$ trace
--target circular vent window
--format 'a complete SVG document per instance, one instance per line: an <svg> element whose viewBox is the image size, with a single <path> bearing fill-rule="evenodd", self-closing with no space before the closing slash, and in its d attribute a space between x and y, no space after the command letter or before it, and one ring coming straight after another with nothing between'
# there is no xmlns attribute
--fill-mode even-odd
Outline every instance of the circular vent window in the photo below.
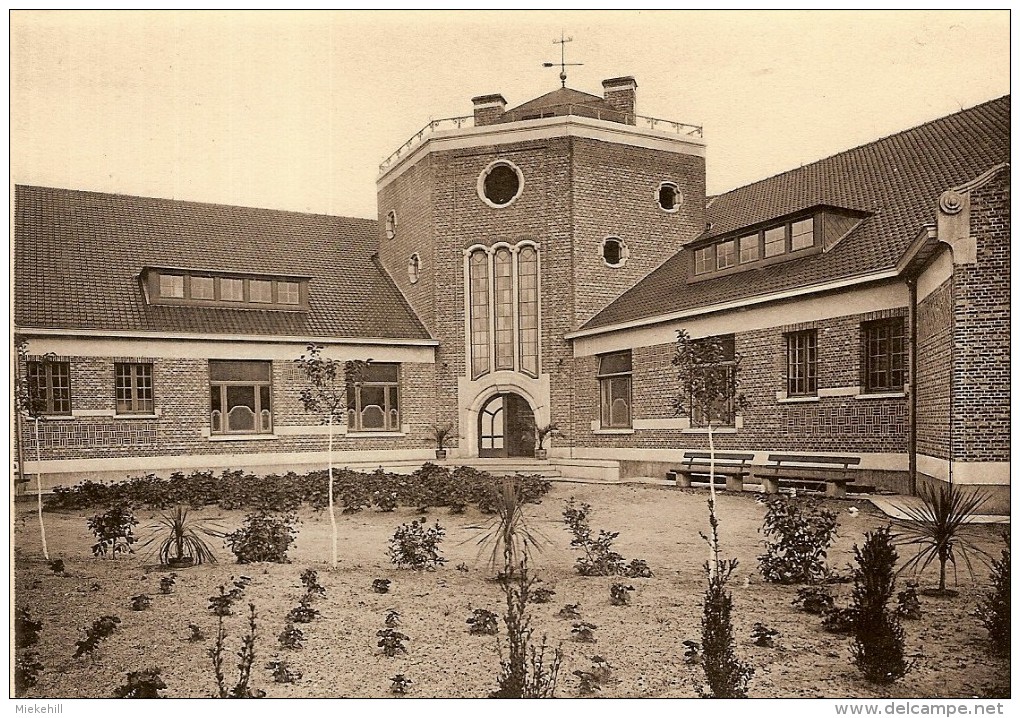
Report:
<svg viewBox="0 0 1020 718"><path fill-rule="evenodd" d="M504 207L512 203L520 194L523 187L523 176L519 168L508 161L502 160L490 164L483 172L479 178L478 188L480 197L488 204L493 207Z"/></svg>

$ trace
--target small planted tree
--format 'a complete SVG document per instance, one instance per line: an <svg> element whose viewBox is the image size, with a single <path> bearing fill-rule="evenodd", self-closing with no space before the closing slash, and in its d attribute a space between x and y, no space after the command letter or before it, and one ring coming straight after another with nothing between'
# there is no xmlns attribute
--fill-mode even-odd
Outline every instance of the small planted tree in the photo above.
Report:
<svg viewBox="0 0 1020 718"><path fill-rule="evenodd" d="M370 360L340 361L322 357L320 346L309 344L306 352L295 363L309 382L309 386L300 391L300 399L306 411L319 414L328 428L328 510L330 518L332 535L331 552L331 566L336 569L338 532L334 501L334 473L333 450L335 425L344 423L347 410L347 388L359 383Z"/></svg>
<svg viewBox="0 0 1020 718"><path fill-rule="evenodd" d="M720 337L693 340L685 330L678 330L675 356L672 361L678 372L678 393L674 400L676 414L690 417L692 424L701 424L707 428L710 456L709 535L702 534L709 547L709 559L705 564L708 582L704 600L702 621L703 667L713 697L722 698L746 697L747 684L753 674L753 669L740 661L735 654L735 643L731 618L732 596L725 586L737 565L736 559L722 560L718 532L719 522L716 508L714 426L725 424L747 403L739 390L738 370L740 359L729 342Z"/></svg>
<svg viewBox="0 0 1020 718"><path fill-rule="evenodd" d="M936 489L922 484L919 488L919 495L922 500L921 506L904 506L898 507L905 518L894 519L894 526L898 534L897 541L902 546L917 546L918 552L904 563L903 570L914 569L923 572L934 560L938 561L940 569L937 595L950 595L954 593L946 589L946 565L952 563L955 572L957 554L961 557L973 578L972 555L984 561L988 555L974 543L970 534L969 522L988 500L988 495L982 492L965 490L954 484L941 484Z"/></svg>
<svg viewBox="0 0 1020 718"><path fill-rule="evenodd" d="M991 573L992 587L978 606L977 615L988 632L993 653L1010 657L1011 609L1011 588L1010 584L1011 568L1011 553L1008 529L1002 535L1005 545L998 560L993 560Z"/></svg>
<svg viewBox="0 0 1020 718"><path fill-rule="evenodd" d="M883 527L875 531L866 533L863 547L853 547L857 566L853 572L854 587L851 610L854 618L851 652L854 663L869 681L879 683L891 683L905 675L910 667L905 658L904 632L895 611L887 606L895 591L895 564L898 558L893 538L888 527Z"/></svg>
<svg viewBox="0 0 1020 718"><path fill-rule="evenodd" d="M46 399L42 394L37 378L33 379L29 372L28 343L24 338L19 338L16 345L17 357L15 368L15 405L18 435L19 472L24 470L24 463L22 453L22 444L23 436L20 430L24 420L32 421L34 428L35 457L37 467L41 466L40 421L47 409ZM41 470L37 468L36 475L37 501L37 510L43 556L49 562L49 557L43 513ZM39 359L39 370L44 373L47 371L46 365L53 362L55 355L50 352Z"/></svg>

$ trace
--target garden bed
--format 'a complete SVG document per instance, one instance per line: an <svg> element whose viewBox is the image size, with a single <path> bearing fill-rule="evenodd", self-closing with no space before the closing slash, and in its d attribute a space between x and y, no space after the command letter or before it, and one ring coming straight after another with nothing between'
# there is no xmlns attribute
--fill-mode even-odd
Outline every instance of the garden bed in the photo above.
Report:
<svg viewBox="0 0 1020 718"><path fill-rule="evenodd" d="M257 659L251 684L273 697L377 697L390 695L391 678L401 673L412 680L409 697L481 697L495 689L499 667L498 636L470 635L466 621L478 607L504 615L504 596L474 545L479 529L492 518L471 505L459 516L444 508L428 509L429 525L438 520L448 532L441 548L448 562L436 571L418 572L394 569L385 552L396 527L421 515L412 507L383 512L372 509L340 517L340 568L328 571L330 528L327 513L301 508L290 564L240 565L217 543L218 563L179 569L173 594L161 596L159 583L170 571L137 553L112 559L93 558L86 521L94 510L48 512L45 516L50 555L65 560L66 575L55 575L42 558L33 506L18 504L15 522L15 602L43 624L36 650L44 669L26 697L109 697L129 672L159 666L168 697L212 696L216 686L208 653L218 622L208 609L208 598L235 576L252 577L227 624L226 676L229 683L246 623L246 603L254 602L258 615ZM703 678L700 668L684 664L682 640L700 638L700 607L705 584L702 566L709 553L698 532L707 530L705 492L656 487L555 484L539 503L525 507L531 523L552 541L531 563L546 587L556 590L551 602L529 607L537 639L545 634L564 651L557 696L578 695L577 670L590 670L592 655L602 655L612 667L612 678L600 695L626 697L692 697ZM923 619L904 622L913 670L895 685L868 684L851 664L848 638L823 632L820 620L791 606L798 587L765 584L757 570L764 507L751 495L719 495L723 556L741 560L731 584L738 655L756 669L748 689L751 697L1000 697L1009 693L1009 660L988 656L985 630L971 614L988 585L988 569L978 565L976 581L961 568L956 599L922 598ZM626 559L645 559L655 575L648 579L624 579L634 587L629 606L611 606L608 589L619 578L578 576L561 514L568 497L592 504L591 527L621 532L614 546ZM838 534L828 559L831 568L843 570L864 533L886 523L885 517L864 502L836 501L826 504L839 514ZM315 603L322 617L303 625L304 649L282 650L276 637L304 591L299 577L306 568L315 568L327 593ZM85 626L106 613L118 616L122 623L91 657L71 658ZM389 659L378 649L376 635L389 608L399 610L408 652ZM582 620L597 625L595 645L570 641L572 623L554 616L566 603L580 604ZM304 675L298 683L276 684L264 664L274 657L284 658ZM208 506L195 514L233 530L241 525L245 512ZM775 649L754 647L750 632L757 621L781 632ZM980 526L980 546L997 555L1000 543L993 526ZM131 611L131 597L145 592L153 598L147 611ZM199 624L208 639L190 643L188 623ZM391 581L389 594L374 593L371 583L380 577ZM156 511L138 510L138 537ZM837 603L845 604L850 586L836 585ZM932 585L938 571L930 568L921 587Z"/></svg>

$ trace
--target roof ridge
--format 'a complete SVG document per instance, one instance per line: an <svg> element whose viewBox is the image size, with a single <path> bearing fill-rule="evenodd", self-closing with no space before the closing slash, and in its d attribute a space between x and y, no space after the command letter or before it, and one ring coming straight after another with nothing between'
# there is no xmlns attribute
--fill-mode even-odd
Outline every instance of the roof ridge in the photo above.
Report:
<svg viewBox="0 0 1020 718"><path fill-rule="evenodd" d="M1012 96L1008 93L999 97L991 99L961 110L925 121L913 126L839 151L804 164L718 193L713 196L713 201L724 197L734 192L799 171L806 169L825 161L831 160L858 150L914 132L933 124L943 122L951 118L959 116L999 102Z"/></svg>
<svg viewBox="0 0 1020 718"><path fill-rule="evenodd" d="M343 215L265 207L250 205L232 204L166 197L158 197L147 195L136 195L118 192L109 192L94 190L15 183L15 189L42 190L52 192L59 192L136 200L148 200L158 202L166 202L181 205L185 205L231 209L240 209L274 213L348 220L378 224L378 219Z"/></svg>

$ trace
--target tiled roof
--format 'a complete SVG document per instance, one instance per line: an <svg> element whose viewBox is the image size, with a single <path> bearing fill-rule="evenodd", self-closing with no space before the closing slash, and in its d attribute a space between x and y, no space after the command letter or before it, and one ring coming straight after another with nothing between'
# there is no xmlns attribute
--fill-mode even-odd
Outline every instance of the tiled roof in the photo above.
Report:
<svg viewBox="0 0 1020 718"><path fill-rule="evenodd" d="M828 252L756 269L688 284L689 252L679 252L586 323L583 329L594 329L820 283L869 274L894 267L922 226L935 222L937 201L943 191L967 182L997 164L1010 161L1010 97L1006 96L717 196L707 209L708 230L702 237L721 235L820 204L863 210L874 214Z"/></svg>
<svg viewBox="0 0 1020 718"><path fill-rule="evenodd" d="M584 106L611 111L613 109L603 98L570 88L560 88L508 110L501 118L500 122L516 121L525 115L538 113L544 110L553 110L567 106Z"/></svg>
<svg viewBox="0 0 1020 718"><path fill-rule="evenodd" d="M316 337L422 339L429 336L374 257L377 222L372 220L18 185L15 198L15 323L23 328L74 329ZM137 277L145 266L163 266L310 277L308 312L154 305L146 303Z"/></svg>

